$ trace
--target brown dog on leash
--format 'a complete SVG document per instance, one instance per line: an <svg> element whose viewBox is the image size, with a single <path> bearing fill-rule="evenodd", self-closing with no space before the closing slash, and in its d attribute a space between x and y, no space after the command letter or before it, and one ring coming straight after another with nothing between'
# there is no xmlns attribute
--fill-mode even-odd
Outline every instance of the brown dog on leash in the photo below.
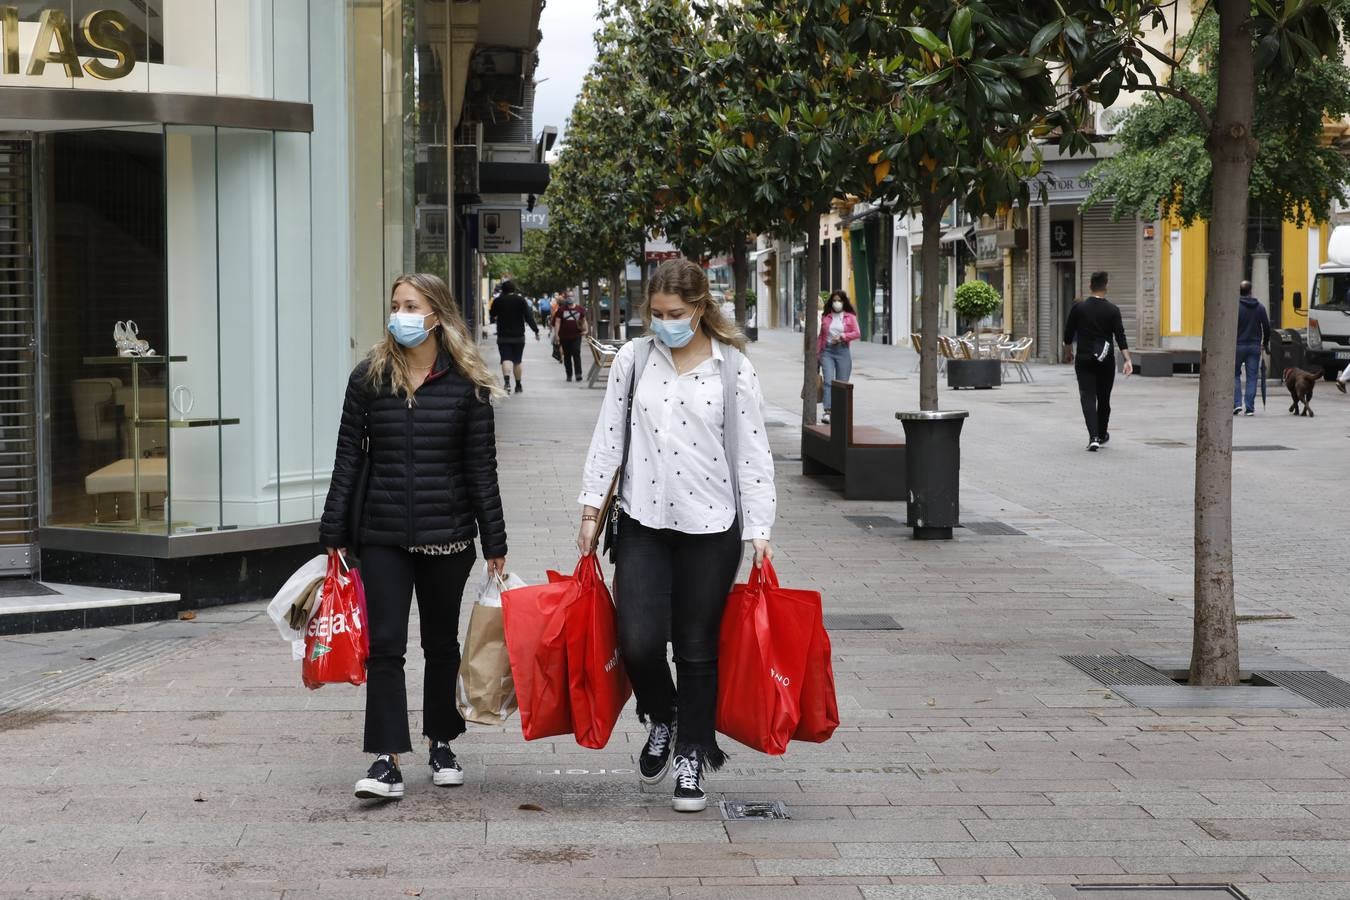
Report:
<svg viewBox="0 0 1350 900"><path fill-rule="evenodd" d="M1284 382L1294 401L1289 410L1291 414L1314 417L1310 407L1310 403L1315 385L1322 377L1321 373L1316 373L1290 367L1284 370L1283 375ZM1300 413L1300 402L1303 406Z"/></svg>

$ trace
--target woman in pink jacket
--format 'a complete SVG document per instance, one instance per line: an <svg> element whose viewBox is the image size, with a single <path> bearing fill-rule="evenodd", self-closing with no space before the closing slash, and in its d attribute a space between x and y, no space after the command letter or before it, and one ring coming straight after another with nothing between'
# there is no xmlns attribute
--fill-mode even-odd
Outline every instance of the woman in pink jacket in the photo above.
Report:
<svg viewBox="0 0 1350 900"><path fill-rule="evenodd" d="M830 422L831 385L834 380L846 382L850 381L852 365L850 343L859 339L861 335L856 315L847 295L842 289L830 293L827 311L822 318L817 350L824 380L824 422Z"/></svg>

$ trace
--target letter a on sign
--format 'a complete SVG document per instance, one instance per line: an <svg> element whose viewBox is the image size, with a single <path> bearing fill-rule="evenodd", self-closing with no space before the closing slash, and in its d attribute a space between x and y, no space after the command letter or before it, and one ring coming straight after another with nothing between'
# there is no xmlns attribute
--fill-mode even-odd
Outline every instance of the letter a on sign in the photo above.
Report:
<svg viewBox="0 0 1350 900"><path fill-rule="evenodd" d="M68 77L76 78L83 77L84 73L75 49L69 19L63 11L49 9L42 12L39 23L39 33L31 54L26 74L30 75L43 75L47 62L63 64ZM53 52L52 45L54 38L58 48Z"/></svg>

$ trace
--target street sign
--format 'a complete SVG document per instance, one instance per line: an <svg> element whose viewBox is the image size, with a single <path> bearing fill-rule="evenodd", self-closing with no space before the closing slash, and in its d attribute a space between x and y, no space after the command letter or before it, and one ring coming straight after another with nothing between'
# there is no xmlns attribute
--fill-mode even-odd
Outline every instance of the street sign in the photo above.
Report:
<svg viewBox="0 0 1350 900"><path fill-rule="evenodd" d="M478 214L479 220L478 234L480 251L494 253L522 253L522 210L518 208L505 208L503 209L481 209Z"/></svg>

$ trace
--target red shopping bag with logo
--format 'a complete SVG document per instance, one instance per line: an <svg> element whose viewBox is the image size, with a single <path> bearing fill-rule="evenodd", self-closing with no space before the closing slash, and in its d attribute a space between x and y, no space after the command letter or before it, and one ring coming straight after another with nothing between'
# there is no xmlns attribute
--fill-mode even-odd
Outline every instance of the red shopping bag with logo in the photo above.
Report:
<svg viewBox="0 0 1350 900"><path fill-rule="evenodd" d="M566 616L566 637L568 648L568 669L573 728L578 745L592 749L602 749L607 745L619 716L632 691L620 654L615 606L596 555L591 553L582 557L572 578L574 591Z"/></svg>
<svg viewBox="0 0 1350 900"><path fill-rule="evenodd" d="M504 625L521 714L522 732L527 741L572 732L581 746L599 750L607 744L619 715L632 691L619 658L614 607L595 554L583 556L571 576L549 571L549 583L516 589L502 594Z"/></svg>
<svg viewBox="0 0 1350 900"><path fill-rule="evenodd" d="M310 619L305 634L305 654L302 664L302 681L307 688L314 689L329 683L363 684L367 678L365 666L369 651L364 587L358 570L350 567L341 553L329 553L327 568L318 609Z"/></svg>
<svg viewBox="0 0 1350 900"><path fill-rule="evenodd" d="M748 583L733 586L723 617L719 645L719 670L716 724L720 732L752 748L773 755L783 754L798 727L801 716L802 687L812 642L821 619L819 592L780 588L771 563L752 568Z"/></svg>

